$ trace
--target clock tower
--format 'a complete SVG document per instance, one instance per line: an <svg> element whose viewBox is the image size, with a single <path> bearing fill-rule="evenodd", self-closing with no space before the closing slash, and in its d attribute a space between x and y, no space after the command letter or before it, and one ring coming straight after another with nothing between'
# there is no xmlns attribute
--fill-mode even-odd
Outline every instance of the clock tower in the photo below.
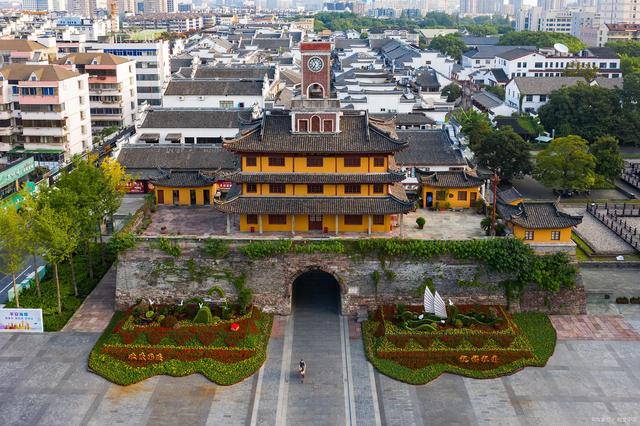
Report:
<svg viewBox="0 0 640 426"><path fill-rule="evenodd" d="M301 92L303 99L329 99L331 90L331 43L327 42L301 42L300 47L302 62L302 82Z"/></svg>

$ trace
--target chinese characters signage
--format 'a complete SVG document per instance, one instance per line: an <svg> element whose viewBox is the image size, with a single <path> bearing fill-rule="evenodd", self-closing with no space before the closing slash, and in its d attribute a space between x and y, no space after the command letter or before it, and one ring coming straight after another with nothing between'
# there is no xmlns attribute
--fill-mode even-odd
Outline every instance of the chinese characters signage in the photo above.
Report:
<svg viewBox="0 0 640 426"><path fill-rule="evenodd" d="M42 310L40 309L0 309L0 332L44 332L43 326Z"/></svg>

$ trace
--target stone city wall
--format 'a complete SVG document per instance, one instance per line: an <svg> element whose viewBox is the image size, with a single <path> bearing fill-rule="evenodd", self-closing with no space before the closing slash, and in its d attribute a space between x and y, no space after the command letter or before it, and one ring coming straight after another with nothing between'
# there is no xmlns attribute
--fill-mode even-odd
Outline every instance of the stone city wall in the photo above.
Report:
<svg viewBox="0 0 640 426"><path fill-rule="evenodd" d="M503 290L497 283L509 277L487 272L477 263L444 258L427 260L409 259L382 260L346 254L323 253L305 254L280 254L257 260L249 259L235 248L232 241L230 253L220 260L209 257L200 250L201 243L194 240L181 240L182 254L175 259L144 240L137 247L121 254L118 261L117 272L116 305L118 309L124 309L135 303L137 299L148 298L161 303L172 303L198 296L203 297L212 286L221 286L230 298L234 298L236 291L230 281L244 274L246 286L253 290L255 305L268 312L286 315L291 313L292 286L297 277L307 271L320 270L332 275L340 285L342 313L354 315L360 307L375 308L378 304L421 303L420 288L430 278L435 288L445 300L449 299L458 304L507 304ZM584 288L579 284L575 289L564 290L556 296L537 291L526 291L521 309L571 314L584 312L585 307ZM374 271L378 271L380 278L376 289L373 277ZM520 303L511 303L512 310L520 310Z"/></svg>

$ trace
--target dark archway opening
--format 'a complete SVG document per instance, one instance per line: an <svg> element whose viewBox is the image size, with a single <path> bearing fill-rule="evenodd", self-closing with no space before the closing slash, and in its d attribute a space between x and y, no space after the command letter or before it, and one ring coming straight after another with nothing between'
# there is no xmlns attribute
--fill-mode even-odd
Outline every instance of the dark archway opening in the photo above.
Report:
<svg viewBox="0 0 640 426"><path fill-rule="evenodd" d="M338 283L334 276L318 269L315 269L302 274L295 279L292 290L292 310L296 311L305 310L311 310L317 312L330 312L340 314L340 288Z"/></svg>

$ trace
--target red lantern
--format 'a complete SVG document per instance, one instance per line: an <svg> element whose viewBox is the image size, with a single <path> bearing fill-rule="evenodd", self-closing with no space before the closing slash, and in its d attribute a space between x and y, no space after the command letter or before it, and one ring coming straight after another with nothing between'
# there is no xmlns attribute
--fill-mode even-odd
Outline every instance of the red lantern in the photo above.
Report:
<svg viewBox="0 0 640 426"><path fill-rule="evenodd" d="M231 326L231 331L237 332L238 330L239 332L240 327L238 323L232 323Z"/></svg>

